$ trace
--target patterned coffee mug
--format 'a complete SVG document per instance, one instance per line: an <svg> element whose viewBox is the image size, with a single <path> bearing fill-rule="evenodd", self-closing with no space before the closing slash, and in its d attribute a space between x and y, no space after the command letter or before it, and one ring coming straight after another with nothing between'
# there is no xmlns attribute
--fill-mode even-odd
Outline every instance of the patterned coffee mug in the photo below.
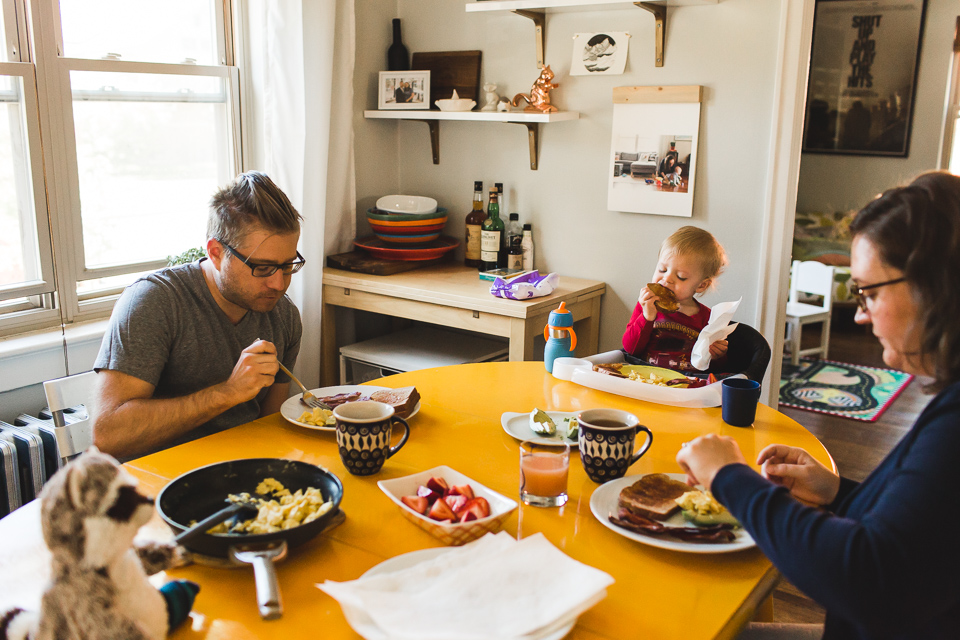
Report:
<svg viewBox="0 0 960 640"><path fill-rule="evenodd" d="M578 416L579 430L578 442L582 464L591 480L598 483L603 483L624 476L628 468L639 460L651 446L653 437L651 431L646 427L638 424L638 419L628 412L614 409L593 409L581 412ZM640 451L634 452L637 431L643 431L648 435Z"/></svg>
<svg viewBox="0 0 960 640"><path fill-rule="evenodd" d="M339 405L332 411L336 421L338 450L343 464L351 474L363 476L375 474L380 471L386 459L398 452L407 441L410 433L409 426L404 419L394 415L394 408L385 403L373 401L358 401ZM396 421L404 426L404 435L397 445L390 447L393 425Z"/></svg>

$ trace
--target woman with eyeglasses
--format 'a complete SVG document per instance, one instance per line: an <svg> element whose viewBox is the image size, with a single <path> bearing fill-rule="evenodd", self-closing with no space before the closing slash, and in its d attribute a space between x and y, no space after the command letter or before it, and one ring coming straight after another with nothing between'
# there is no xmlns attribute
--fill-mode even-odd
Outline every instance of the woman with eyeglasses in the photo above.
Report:
<svg viewBox="0 0 960 640"><path fill-rule="evenodd" d="M882 344L885 364L930 379L925 390L937 393L901 441L862 484L837 476L801 449L780 445L769 445L758 454L759 474L750 467L733 439L708 434L681 447L676 459L691 480L703 485L736 516L783 576L828 610L824 628L757 630L753 624L741 637L906 638L960 638L960 553L956 552L960 522L960 386L960 177L943 172L922 174L908 186L889 190L858 212L852 224L851 272L859 305L855 321L870 325Z"/></svg>

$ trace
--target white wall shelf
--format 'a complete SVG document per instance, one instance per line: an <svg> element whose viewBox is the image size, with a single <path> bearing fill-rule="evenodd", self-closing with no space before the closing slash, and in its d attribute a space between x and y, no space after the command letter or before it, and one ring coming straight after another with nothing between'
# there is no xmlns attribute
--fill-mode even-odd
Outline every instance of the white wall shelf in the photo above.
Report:
<svg viewBox="0 0 960 640"><path fill-rule="evenodd" d="M541 123L559 122L579 119L579 112L565 111L546 113L519 111L511 112L457 112L426 110L364 110L364 117L374 119L410 120L425 122L429 127L434 164L439 164L439 121L463 121L512 123L525 125L527 129L530 155L530 168L537 171L539 152L539 127Z"/></svg>
<svg viewBox="0 0 960 640"><path fill-rule="evenodd" d="M465 4L466 12L509 11L534 21L538 69L544 66L545 17L546 13L622 9L632 5L652 13L656 22L655 45L655 66L662 67L664 58L664 43L666 28L666 7L716 5L720 0L655 0L648 2L637 2L633 0L479 0Z"/></svg>

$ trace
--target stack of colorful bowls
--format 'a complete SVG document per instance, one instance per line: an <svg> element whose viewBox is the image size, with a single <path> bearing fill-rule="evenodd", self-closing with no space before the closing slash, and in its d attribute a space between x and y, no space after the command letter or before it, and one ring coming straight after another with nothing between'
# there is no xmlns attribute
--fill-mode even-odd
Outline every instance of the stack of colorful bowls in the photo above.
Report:
<svg viewBox="0 0 960 640"><path fill-rule="evenodd" d="M436 200L414 196L386 196L377 201L378 206L367 210L367 219L376 237L385 242L399 244L421 244L438 239L447 220L447 209L436 206ZM398 210L387 210L382 207L390 207Z"/></svg>

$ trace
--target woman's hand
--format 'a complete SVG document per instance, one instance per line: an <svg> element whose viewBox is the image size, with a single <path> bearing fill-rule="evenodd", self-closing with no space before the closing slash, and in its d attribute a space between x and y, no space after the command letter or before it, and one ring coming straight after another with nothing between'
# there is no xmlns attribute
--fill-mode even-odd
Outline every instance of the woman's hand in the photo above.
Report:
<svg viewBox="0 0 960 640"><path fill-rule="evenodd" d="M642 308L644 317L649 322L653 322L656 318L658 312L655 303L661 298L654 294L645 286L641 290L638 301Z"/></svg>
<svg viewBox="0 0 960 640"><path fill-rule="evenodd" d="M728 348L728 340L718 340L709 345L709 352L712 358L720 358L727 354Z"/></svg>
<svg viewBox="0 0 960 640"><path fill-rule="evenodd" d="M729 464L740 463L747 463L734 438L727 436L720 436L709 434L697 438L683 445L677 455L676 460L687 475L689 485L701 484L706 490L711 490L713 480L717 472L723 467Z"/></svg>
<svg viewBox="0 0 960 640"><path fill-rule="evenodd" d="M783 445L769 445L758 454L757 463L761 465L761 474L773 483L786 487L795 498L817 506L830 504L835 498L840 488L840 478L802 449Z"/></svg>

